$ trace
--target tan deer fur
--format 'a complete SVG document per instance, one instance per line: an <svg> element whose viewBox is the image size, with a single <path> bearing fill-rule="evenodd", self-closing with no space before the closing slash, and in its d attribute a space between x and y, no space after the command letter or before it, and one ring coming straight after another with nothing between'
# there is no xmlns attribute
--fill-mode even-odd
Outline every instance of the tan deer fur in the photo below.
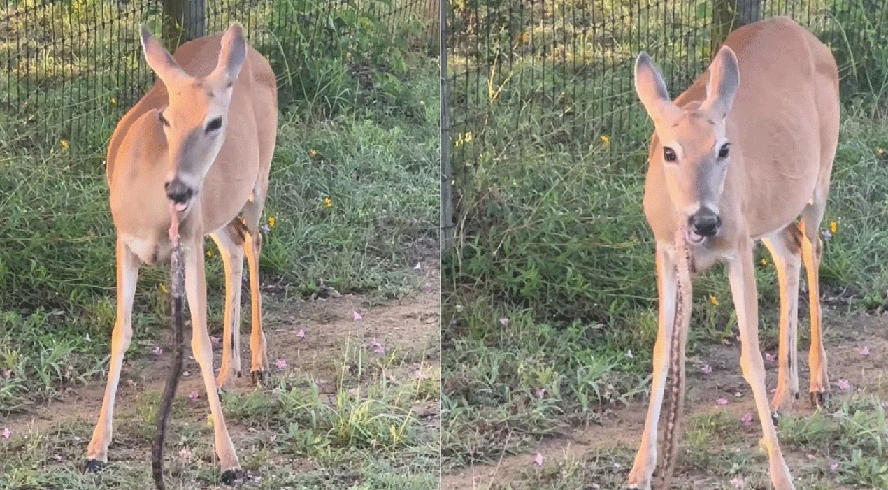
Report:
<svg viewBox="0 0 888 490"><path fill-rule="evenodd" d="M107 156L107 176L110 188L110 204L117 235L117 319L113 331L108 382L99 419L87 451L87 470L95 470L107 461L112 434L113 409L123 358L132 338L132 311L139 266L169 259L170 201L179 213L182 254L185 265L185 293L190 308L193 334L191 348L201 371L214 424L215 446L222 470L229 474L239 471L239 463L223 417L217 388L231 385L233 373L240 373L239 335L241 282L244 254L248 261L251 292L252 318L252 372L260 377L268 368L262 324L258 277L259 225L266 197L269 172L277 132L277 93L275 76L267 60L245 42L242 27L234 23L225 33L184 43L172 57L144 27L141 39L146 60L160 80L120 121L111 139ZM226 281L222 368L214 380L212 349L206 323L206 291L203 243L207 234L216 241L223 259Z"/></svg>
<svg viewBox="0 0 888 490"><path fill-rule="evenodd" d="M838 73L831 50L790 19L779 17L744 26L730 35L705 74L672 103L661 74L646 54L639 55L634 72L637 93L654 124L645 189L644 210L655 237L660 314L658 335L654 349L651 396L641 443L628 480L629 489L650 489L657 458L656 436L669 360L669 347L676 305L675 231L685 230L694 271L702 271L717 262L726 263L739 325L742 373L751 387L764 436L763 445L769 457L770 479L777 490L795 488L778 443L771 410L787 410L798 392L796 337L800 263L806 264L811 315L810 392L818 403L829 389L822 335L818 275L822 247L818 229L824 214L839 131ZM773 256L780 287L780 323L778 388L770 405L767 398L764 365L759 347L757 297L753 259L754 240L762 240Z"/></svg>

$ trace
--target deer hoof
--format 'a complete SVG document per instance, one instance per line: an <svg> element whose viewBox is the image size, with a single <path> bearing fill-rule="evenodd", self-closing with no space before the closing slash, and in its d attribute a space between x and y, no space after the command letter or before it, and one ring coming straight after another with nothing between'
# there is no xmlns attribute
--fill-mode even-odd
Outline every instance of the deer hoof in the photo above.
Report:
<svg viewBox="0 0 888 490"><path fill-rule="evenodd" d="M242 482L245 478L245 474L243 470L238 468L224 471L221 476L221 481L227 485L231 485Z"/></svg>
<svg viewBox="0 0 888 490"><path fill-rule="evenodd" d="M830 401L830 393L826 391L821 392L811 392L810 394L812 405L816 408L828 408Z"/></svg>
<svg viewBox="0 0 888 490"><path fill-rule="evenodd" d="M251 371L251 375L253 384L256 385L260 384L261 382L265 380L266 376L266 375L265 371L257 370L253 371Z"/></svg>
<svg viewBox="0 0 888 490"><path fill-rule="evenodd" d="M106 463L98 460L87 459L85 463L84 468L84 474L92 474L97 473L104 469Z"/></svg>
<svg viewBox="0 0 888 490"><path fill-rule="evenodd" d="M771 419L774 426L776 428L779 424L780 417L780 413L776 410L771 412Z"/></svg>

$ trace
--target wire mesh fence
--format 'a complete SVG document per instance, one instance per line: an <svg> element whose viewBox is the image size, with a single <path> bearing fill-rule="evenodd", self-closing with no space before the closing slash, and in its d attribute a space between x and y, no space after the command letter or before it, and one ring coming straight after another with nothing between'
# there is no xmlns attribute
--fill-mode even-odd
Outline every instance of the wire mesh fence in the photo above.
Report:
<svg viewBox="0 0 888 490"><path fill-rule="evenodd" d="M0 145L27 147L49 144L76 145L89 150L103 146L120 117L150 86L154 77L142 61L138 35L139 24L146 23L156 35L164 31L164 3L154 0L0 0ZM288 95L298 98L300 75L310 68L305 62L314 53L347 52L356 77L360 76L361 56L370 51L366 43L394 42L404 37L405 31L427 25L429 11L436 12L438 0L212 0L205 5L197 0L191 0L186 6L198 5L197 28L191 34L220 32L236 21L244 25L249 42L269 58L279 77L282 99ZM163 40L171 48L171 39Z"/></svg>
<svg viewBox="0 0 888 490"><path fill-rule="evenodd" d="M847 102L858 100L878 101L888 75L884 69L888 48L882 40L888 32L888 3L871 0L711 0L648 1L628 0L455 0L447 21L450 35L448 44L450 140L457 210L448 222L451 226L468 212L460 200L461 192L471 189L473 174L483 167L530 154L565 153L578 160L603 149L617 158L643 149L651 131L642 110L637 109L631 74L634 59L641 50L647 51L662 67L671 96L675 96L706 68L714 51L730 31L741 24L785 14L809 29L833 49L840 71L843 99Z"/></svg>

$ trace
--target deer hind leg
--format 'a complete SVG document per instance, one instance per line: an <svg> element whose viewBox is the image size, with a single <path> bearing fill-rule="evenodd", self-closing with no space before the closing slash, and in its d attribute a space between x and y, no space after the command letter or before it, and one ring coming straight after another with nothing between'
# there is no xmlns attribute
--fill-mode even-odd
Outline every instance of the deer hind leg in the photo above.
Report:
<svg viewBox="0 0 888 490"><path fill-rule="evenodd" d="M135 291L138 277L139 258L129 250L118 235L116 248L117 262L117 317L112 335L111 352L109 367L109 375L98 422L87 450L85 472L94 472L100 470L107 461L107 451L112 438L114 406L124 355L130 344L132 336L131 318Z"/></svg>
<svg viewBox="0 0 888 490"><path fill-rule="evenodd" d="M250 342L252 367L251 371L253 382L257 383L263 380L268 370L268 360L266 350L266 341L262 323L262 302L259 279L259 261L262 237L259 228L259 224L264 206L267 183L267 175L264 179L260 176L260 183L254 190L253 197L244 208L243 213L245 226L244 235L244 250L248 263L250 283L252 328Z"/></svg>
<svg viewBox="0 0 888 490"><path fill-rule="evenodd" d="M779 360L778 385L770 406L775 415L788 412L799 393L797 343L799 280L801 265L801 246L802 234L797 224L793 223L782 230L762 238L773 259L777 273L780 299L779 334L778 356Z"/></svg>
<svg viewBox="0 0 888 490"><path fill-rule="evenodd" d="M234 376L242 376L240 347L241 283L242 285L244 252L243 248L244 236L240 228L238 219L234 221L211 235L218 247L222 258L225 276L225 291L226 291L222 342L223 348L221 368L220 372L216 379L217 386L222 389L227 389L232 387L234 383Z"/></svg>
<svg viewBox="0 0 888 490"><path fill-rule="evenodd" d="M675 259L669 255L665 245L658 244L656 257L659 301L659 327L653 354L653 370L650 400L641 442L628 481L627 488L650 490L654 471L657 463L657 445L658 424L663 401L667 374L669 369L670 347L677 300L677 279L675 271Z"/></svg>
<svg viewBox="0 0 888 490"><path fill-rule="evenodd" d="M192 349L194 357L200 367L202 378L204 382L213 422L215 447L223 472L222 479L228 481L239 475L239 462L226 426L214 377L212 349L206 325L206 288L202 237L196 240L181 243L185 265L185 289L192 320Z"/></svg>
<svg viewBox="0 0 888 490"><path fill-rule="evenodd" d="M752 238L744 238L738 245L737 256L728 262L729 276L737 316L741 342L741 369L753 392L756 407L763 431L763 443L769 457L769 468L771 481L776 490L794 490L792 479L780 449L767 398L764 363L760 351L758 333L758 315L757 294L752 255Z"/></svg>
<svg viewBox="0 0 888 490"><path fill-rule="evenodd" d="M811 342L809 352L810 384L810 392L812 403L819 407L829 403L829 381L827 371L827 361L823 341L822 313L820 301L819 282L819 269L822 252L822 242L818 231L824 214L825 204L825 199L820 199L815 195L813 202L803 211L801 230L803 234L802 244L802 256L807 274L808 284L811 333Z"/></svg>

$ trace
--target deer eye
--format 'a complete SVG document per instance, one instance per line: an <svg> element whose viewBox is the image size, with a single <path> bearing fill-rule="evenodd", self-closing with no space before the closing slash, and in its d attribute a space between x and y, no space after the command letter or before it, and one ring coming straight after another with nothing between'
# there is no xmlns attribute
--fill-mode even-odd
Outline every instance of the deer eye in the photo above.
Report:
<svg viewBox="0 0 888 490"><path fill-rule="evenodd" d="M209 122L206 128L206 133L220 129L222 125L222 119L221 117L217 117Z"/></svg>
<svg viewBox="0 0 888 490"><path fill-rule="evenodd" d="M169 121L164 117L163 113L159 113L158 116L159 121L164 125L164 126L169 127L170 125Z"/></svg>
<svg viewBox="0 0 888 490"><path fill-rule="evenodd" d="M728 143L724 143L719 150L718 154L718 158L721 159L727 158L729 155L729 148L730 144Z"/></svg>
<svg viewBox="0 0 888 490"><path fill-rule="evenodd" d="M663 147L663 157L666 162L673 163L677 163L677 156L675 152L672 148L668 147Z"/></svg>

